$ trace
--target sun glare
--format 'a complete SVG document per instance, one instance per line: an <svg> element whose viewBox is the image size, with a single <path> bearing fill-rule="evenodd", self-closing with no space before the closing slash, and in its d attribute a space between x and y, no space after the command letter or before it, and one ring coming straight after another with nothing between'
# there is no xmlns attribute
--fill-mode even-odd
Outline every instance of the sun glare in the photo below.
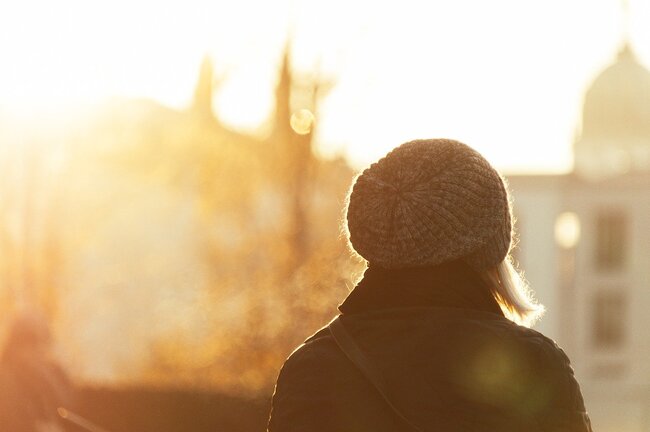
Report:
<svg viewBox="0 0 650 432"><path fill-rule="evenodd" d="M7 67L0 68L0 109L4 112L31 114L42 111L61 111L114 97L148 97L176 108L183 108L189 103L202 57L216 47L212 40L223 38L210 29L214 24L226 35L237 25L232 21L229 26L219 22L218 6L207 2L171 3L118 1L104 4L69 0L52 3L33 1L4 3L0 15L0 56ZM260 89L253 89L246 94L239 94L239 104L232 104L230 109L236 113L233 117L242 117L245 112L253 112L251 121L259 121L259 110L255 106ZM218 68L228 68L233 58L219 59Z"/></svg>
<svg viewBox="0 0 650 432"><path fill-rule="evenodd" d="M256 131L271 114L273 93L281 51L291 37L292 64L303 75L318 67L337 84L319 113L318 144L321 155L344 152L355 166L360 167L404 141L419 137L448 136L468 142L508 172L569 171L571 164L571 145L580 111L582 93L598 70L613 60L621 35L616 1L591 6L587 1L529 6L510 0L488 3L467 1L411 3L397 11L385 6L363 2L351 6L341 0L334 0L326 6L310 0L292 2L288 0L227 2L198 0L157 2L148 0L102 3L74 0L55 2L30 0L3 3L0 11L0 112L31 114L37 111L61 111L114 97L150 98L175 109L189 105L202 57L212 54L218 81L215 110L225 124L241 130ZM629 34L641 61L650 54L641 42L648 33L632 18ZM649 13L635 3L630 8L641 15ZM586 6L590 6L589 20L583 19ZM576 33L576 22L581 22L581 31ZM466 13L470 3L475 13ZM546 31L552 22L554 31Z"/></svg>

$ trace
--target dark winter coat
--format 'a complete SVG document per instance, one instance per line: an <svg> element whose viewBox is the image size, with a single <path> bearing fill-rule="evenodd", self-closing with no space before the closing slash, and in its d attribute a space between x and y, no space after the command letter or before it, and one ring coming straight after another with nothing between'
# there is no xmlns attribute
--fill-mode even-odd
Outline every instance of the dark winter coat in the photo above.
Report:
<svg viewBox="0 0 650 432"><path fill-rule="evenodd" d="M389 398L405 417L424 431L573 432L591 431L580 389L566 355L552 340L533 330L519 326L504 317L489 291L477 275L462 265L454 264L438 268L391 272L370 268L340 308L344 325L376 370L380 371L386 386ZM340 350L326 327L311 337L288 358L278 378L269 425L269 432L381 432L410 430L381 397L379 393Z"/></svg>

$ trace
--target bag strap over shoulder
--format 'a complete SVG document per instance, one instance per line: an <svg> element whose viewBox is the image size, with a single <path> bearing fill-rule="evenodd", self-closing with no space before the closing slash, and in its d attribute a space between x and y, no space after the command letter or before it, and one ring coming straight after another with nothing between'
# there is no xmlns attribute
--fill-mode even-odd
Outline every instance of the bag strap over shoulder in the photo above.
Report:
<svg viewBox="0 0 650 432"><path fill-rule="evenodd" d="M386 390L386 385L380 372L375 369L345 327L341 320L339 315L331 321L328 327L337 345L346 356L361 372L377 390L387 404L400 419L414 431L423 432L420 428L407 419L391 401Z"/></svg>

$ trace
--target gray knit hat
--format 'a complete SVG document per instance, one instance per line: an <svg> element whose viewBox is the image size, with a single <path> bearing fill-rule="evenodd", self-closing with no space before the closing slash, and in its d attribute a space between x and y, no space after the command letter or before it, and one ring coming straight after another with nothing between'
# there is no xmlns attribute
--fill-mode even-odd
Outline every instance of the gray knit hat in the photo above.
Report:
<svg viewBox="0 0 650 432"><path fill-rule="evenodd" d="M385 268L401 268L434 265L461 258L475 269L485 269L501 262L509 251L512 235L511 211L507 191L502 178L480 154L466 145L450 139L430 139L407 142L396 148L361 173L353 184L348 200L347 213L348 238L354 250L370 263Z"/></svg>

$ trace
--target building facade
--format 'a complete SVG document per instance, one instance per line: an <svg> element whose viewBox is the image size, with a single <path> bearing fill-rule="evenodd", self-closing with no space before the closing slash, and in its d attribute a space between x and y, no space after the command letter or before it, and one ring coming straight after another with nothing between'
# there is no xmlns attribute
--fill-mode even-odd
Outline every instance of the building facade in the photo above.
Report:
<svg viewBox="0 0 650 432"><path fill-rule="evenodd" d="M514 209L522 242L516 251L516 257L540 300L549 310L537 328L556 339L569 355L582 388L595 430L607 432L633 432L650 431L650 314L647 310L650 305L650 72L638 62L628 44L624 44L615 61L598 76L585 95L581 128L574 145L575 164L573 172L565 175L539 176L510 176L509 180L514 197Z"/></svg>

